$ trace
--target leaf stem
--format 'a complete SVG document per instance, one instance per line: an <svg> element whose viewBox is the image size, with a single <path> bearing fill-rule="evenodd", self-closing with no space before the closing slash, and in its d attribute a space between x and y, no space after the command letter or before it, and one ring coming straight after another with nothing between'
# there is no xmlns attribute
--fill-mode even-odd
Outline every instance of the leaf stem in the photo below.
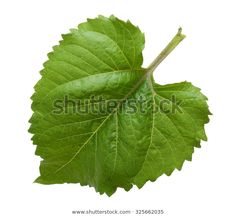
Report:
<svg viewBox="0 0 236 216"><path fill-rule="evenodd" d="M175 48L186 36L182 34L182 29L180 26L177 33L169 43L162 51L154 60L148 67L147 69L147 73L151 75L153 72L162 61L172 52Z"/></svg>

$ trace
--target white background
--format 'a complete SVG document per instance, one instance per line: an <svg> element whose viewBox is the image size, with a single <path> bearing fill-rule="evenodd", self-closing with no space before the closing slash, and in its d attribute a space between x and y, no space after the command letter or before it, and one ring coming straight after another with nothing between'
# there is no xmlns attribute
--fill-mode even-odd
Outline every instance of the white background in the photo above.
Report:
<svg viewBox="0 0 236 216"><path fill-rule="evenodd" d="M0 94L1 98L0 115L1 134L0 139L0 199L0 215L41 216L63 216L72 215L71 210L96 209L126 209L130 210L141 209L164 209L166 215L170 216L225 215L236 215L236 172L236 132L235 122L236 102L235 98L236 50L236 6L233 0L200 0L196 1L186 0L161 1L155 0L130 1L126 0L88 0L84 1L74 0L42 0L38 1L26 0L1 0L0 7ZM35 148L30 141L31 136L27 131L29 127L28 120L32 114L30 97L33 92L33 87L40 77L38 71L42 69L42 63L47 59L46 55L51 49L61 39L60 34L65 33L87 18L93 18L100 14L107 16L113 14L122 19L130 19L134 24L139 26L146 36L146 47L144 53L144 66L148 65L167 43L181 25L187 37L156 70L155 77L159 83L171 83L187 80L200 87L209 99L209 105L213 115L210 122L206 127L209 140L202 143L202 148L195 151L192 162L186 162L181 172L176 171L169 177L163 176L153 183L149 182L140 190L134 188L128 193L120 189L110 198L105 195L98 195L93 188L82 187L78 184L48 185L33 184L34 179L40 174L38 170L40 158L34 155Z"/></svg>

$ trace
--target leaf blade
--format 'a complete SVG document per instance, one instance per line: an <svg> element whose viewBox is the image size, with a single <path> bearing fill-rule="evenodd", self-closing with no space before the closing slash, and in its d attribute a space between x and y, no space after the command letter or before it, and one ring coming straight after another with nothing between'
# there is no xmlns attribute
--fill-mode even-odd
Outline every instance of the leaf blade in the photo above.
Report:
<svg viewBox="0 0 236 216"><path fill-rule="evenodd" d="M210 113L206 102L207 98L201 94L199 89L186 82L166 85L162 86L153 82L152 72L160 58L155 59L152 68L142 69L142 52L145 40L144 35L138 27L112 16L108 18L100 16L79 25L77 29L72 29L69 34L63 35L63 39L48 55L49 60L44 64L44 68L41 72L42 77L35 87L32 106L33 114L30 120L31 126L29 130L33 135L32 140L36 146L36 152L42 159L40 166L40 176L34 181L43 184L70 183L78 183L95 187L97 192L112 195L118 187L130 190L134 184L140 188L149 180L153 181L163 174L170 175L176 167L180 170L185 160L190 160L195 147L199 147L200 140L206 140L204 126L209 120L208 116ZM165 58L184 37L180 30L170 44L170 51L167 45L161 59ZM182 113L167 113L162 111L161 103L168 101L167 108L178 108ZM102 101L94 102L92 97L102 99ZM115 102L111 109L106 105ZM101 111L100 105L105 105L105 109ZM178 105L178 99L184 103ZM177 101L172 101L173 94ZM85 109L85 113L80 111Z"/></svg>

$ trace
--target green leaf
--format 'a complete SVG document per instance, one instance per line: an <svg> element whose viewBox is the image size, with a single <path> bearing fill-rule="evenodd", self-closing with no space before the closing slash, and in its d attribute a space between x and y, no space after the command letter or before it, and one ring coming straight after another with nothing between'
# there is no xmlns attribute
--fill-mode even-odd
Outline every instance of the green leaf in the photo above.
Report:
<svg viewBox="0 0 236 216"><path fill-rule="evenodd" d="M33 114L30 120L31 125L29 132L33 134L32 141L37 146L36 152L42 159L40 166L40 176L34 181L43 184L70 183L78 183L95 187L97 192L112 195L118 187L130 190L134 184L140 188L148 181L154 181L163 174L170 175L176 167L180 170L185 160L190 161L195 147L200 147L200 140L207 140L203 126L209 121L208 117L210 113L206 102L207 98L201 93L200 89L187 82L165 85L155 84L152 74L155 69L161 62L184 38L180 29L174 38L148 68L142 68L142 51L144 47L144 34L136 27L129 22L122 21L113 16L108 18L100 16L95 19L89 19L67 34L62 36L63 40L48 55L49 60L44 63L44 68L41 72L42 77L36 85L32 105Z"/></svg>

